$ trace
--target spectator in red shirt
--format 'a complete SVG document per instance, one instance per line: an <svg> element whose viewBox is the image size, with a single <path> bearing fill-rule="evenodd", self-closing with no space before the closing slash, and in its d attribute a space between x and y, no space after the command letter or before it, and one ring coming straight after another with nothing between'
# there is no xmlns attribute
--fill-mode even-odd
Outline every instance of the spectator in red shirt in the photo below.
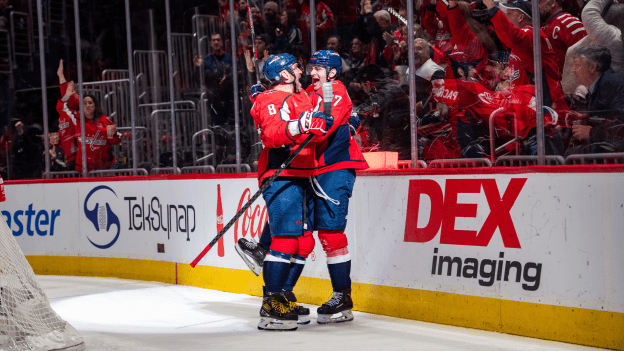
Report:
<svg viewBox="0 0 624 351"><path fill-rule="evenodd" d="M472 16L472 9L468 3L451 0L447 11L450 31L451 31L451 42L454 43L454 48L449 56L451 64L447 68L447 78L452 78L450 68L455 78L469 80L480 74L487 64L489 55L496 52L496 46L494 42L487 32L487 29L482 27Z"/></svg>
<svg viewBox="0 0 624 351"><path fill-rule="evenodd" d="M549 41L544 32L540 30L542 66L542 72L535 72L533 57L533 32L531 15L532 11L531 1L520 0L500 6L506 11L499 11L499 7L491 0L483 0L488 9L492 23L501 41L511 49L510 59L511 77L511 87L530 86L535 85L534 77L536 73L542 74L543 94L543 105L551 108L561 114L567 113L568 109L560 83L561 77L556 63L555 54ZM523 142L528 154L536 154L536 129L532 128ZM561 154L562 150L558 150L558 145L550 147L548 142L546 154ZM563 124L563 118L558 123Z"/></svg>
<svg viewBox="0 0 624 351"><path fill-rule="evenodd" d="M66 114L60 113L59 120L59 132L60 144L65 157L65 162L68 170L73 171L75 168L75 161L77 148L76 144L75 135L76 134L74 125ZM60 60L59 69L58 67L57 74L61 88L61 93L65 95L67 86L66 85L66 79L64 75L64 69L63 60Z"/></svg>
<svg viewBox="0 0 624 351"><path fill-rule="evenodd" d="M492 23L499 37L504 44L511 49L510 67L512 71L511 82L512 86L529 85L534 85L534 74L535 76L533 57L533 32L531 15L531 2L526 0L520 0L500 6L507 12L500 11L498 6L491 0L483 0L491 16ZM541 40L541 48L544 101L544 105L557 109L564 110L568 109L563 98L563 92L560 84L561 78L556 63L555 54L549 41L545 34L540 30Z"/></svg>
<svg viewBox="0 0 624 351"><path fill-rule="evenodd" d="M85 147L86 151L87 170L104 169L114 168L116 160L112 153L111 145L119 144L121 135L117 130L116 125L106 116L102 114L101 109L94 96L90 95L85 95L83 101L85 140L83 141L81 137L81 126L80 113L78 112L79 104L78 98L74 93L74 82L69 82L61 86L61 91L64 95L57 103L57 110L61 116L67 117L73 125L76 133L77 148L76 155L76 171L83 172L82 152L82 148Z"/></svg>
<svg viewBox="0 0 624 351"><path fill-rule="evenodd" d="M562 0L540 0L539 4L540 20L542 24L542 30L546 35L552 46L555 53L555 58L560 74L562 74L565 61L565 57L567 49L585 37L587 33L580 19L568 13L562 11L561 4Z"/></svg>

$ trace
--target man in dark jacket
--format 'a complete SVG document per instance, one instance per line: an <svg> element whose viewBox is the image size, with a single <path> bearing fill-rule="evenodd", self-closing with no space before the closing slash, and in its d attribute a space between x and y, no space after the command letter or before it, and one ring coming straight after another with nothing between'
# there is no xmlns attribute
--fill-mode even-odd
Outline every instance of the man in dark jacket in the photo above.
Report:
<svg viewBox="0 0 624 351"><path fill-rule="evenodd" d="M368 54L367 63L372 64L376 64L384 68L392 68L392 51L391 46L394 41L394 36L391 34L397 29L391 23L391 15L385 10L381 10L374 13L370 1L364 0L362 3L362 9L355 22L352 29L352 33L368 44L370 48Z"/></svg>
<svg viewBox="0 0 624 351"><path fill-rule="evenodd" d="M581 85L588 87L588 110L586 114L571 113L567 121L571 125L574 118L580 118L581 123L572 125L573 135L576 139L588 142L591 147L589 152L624 151L624 73L616 73L610 68L611 62L611 55L608 48L592 45L578 49L574 56L574 64L572 70Z"/></svg>

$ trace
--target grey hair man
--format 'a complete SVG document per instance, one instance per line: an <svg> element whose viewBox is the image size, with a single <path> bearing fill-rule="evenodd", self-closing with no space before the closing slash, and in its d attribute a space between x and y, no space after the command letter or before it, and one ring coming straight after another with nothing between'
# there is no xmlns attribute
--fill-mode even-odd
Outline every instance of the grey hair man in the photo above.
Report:
<svg viewBox="0 0 624 351"><path fill-rule="evenodd" d="M600 46L590 45L577 50L574 56L574 63L572 70L581 85L588 87L588 110L586 114L572 113L566 118L567 123L571 125L571 119L576 118L586 119L587 123L576 124L572 125L574 137L580 140L587 140L590 144L606 142L612 145L617 142L617 149L624 147L624 137L617 126L621 126L624 121L624 73L615 73L611 67L611 54L608 48Z"/></svg>

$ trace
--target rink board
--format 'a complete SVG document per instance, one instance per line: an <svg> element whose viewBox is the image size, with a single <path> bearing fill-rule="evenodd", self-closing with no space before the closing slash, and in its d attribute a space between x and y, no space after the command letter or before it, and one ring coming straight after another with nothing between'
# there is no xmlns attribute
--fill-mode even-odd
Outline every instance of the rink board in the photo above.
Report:
<svg viewBox="0 0 624 351"><path fill-rule="evenodd" d="M595 168L559 173L508 169L493 171L414 171L388 174L359 173L350 207L347 233L351 255L354 298L358 310L386 315L608 348L624 349L624 257L624 180L621 168L613 167L597 172ZM7 201L0 209L36 273L105 276L159 281L260 295L262 280L249 272L232 247L239 237L258 236L267 217L263 201L259 200L223 238L223 246L216 245L194 270L188 264L258 188L254 175L233 178L211 177L139 177L128 179L91 179L74 182L6 182ZM317 243L296 289L300 301L319 304L326 300L331 290L322 249Z"/></svg>

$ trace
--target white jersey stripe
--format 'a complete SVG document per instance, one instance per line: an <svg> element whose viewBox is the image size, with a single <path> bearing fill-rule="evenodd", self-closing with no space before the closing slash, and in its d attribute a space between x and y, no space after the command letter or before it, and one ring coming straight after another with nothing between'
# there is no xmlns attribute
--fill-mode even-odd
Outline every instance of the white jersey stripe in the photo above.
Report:
<svg viewBox="0 0 624 351"><path fill-rule="evenodd" d="M265 258L265 261L279 262L286 263L290 263L290 260L287 260L283 258L278 257L268 254L267 254Z"/></svg>
<svg viewBox="0 0 624 351"><path fill-rule="evenodd" d="M570 23L565 27L569 28L574 25L579 24L582 26L583 25L582 22L578 21L574 21Z"/></svg>
<svg viewBox="0 0 624 351"><path fill-rule="evenodd" d="M581 31L585 31L584 27L581 27L575 30L571 33L573 35Z"/></svg>
<svg viewBox="0 0 624 351"><path fill-rule="evenodd" d="M566 18L562 20L561 19L561 23L564 23L570 20L572 20L577 19L577 18L573 16L570 16Z"/></svg>
<svg viewBox="0 0 624 351"><path fill-rule="evenodd" d="M350 258L350 254L348 253L344 255L342 255L331 257L327 257L327 264L335 264L347 262L351 260Z"/></svg>
<svg viewBox="0 0 624 351"><path fill-rule="evenodd" d="M70 109L69 109L66 101L65 103L64 101L62 110L69 116L71 120L74 125L78 125L77 124L76 118L74 112Z"/></svg>

